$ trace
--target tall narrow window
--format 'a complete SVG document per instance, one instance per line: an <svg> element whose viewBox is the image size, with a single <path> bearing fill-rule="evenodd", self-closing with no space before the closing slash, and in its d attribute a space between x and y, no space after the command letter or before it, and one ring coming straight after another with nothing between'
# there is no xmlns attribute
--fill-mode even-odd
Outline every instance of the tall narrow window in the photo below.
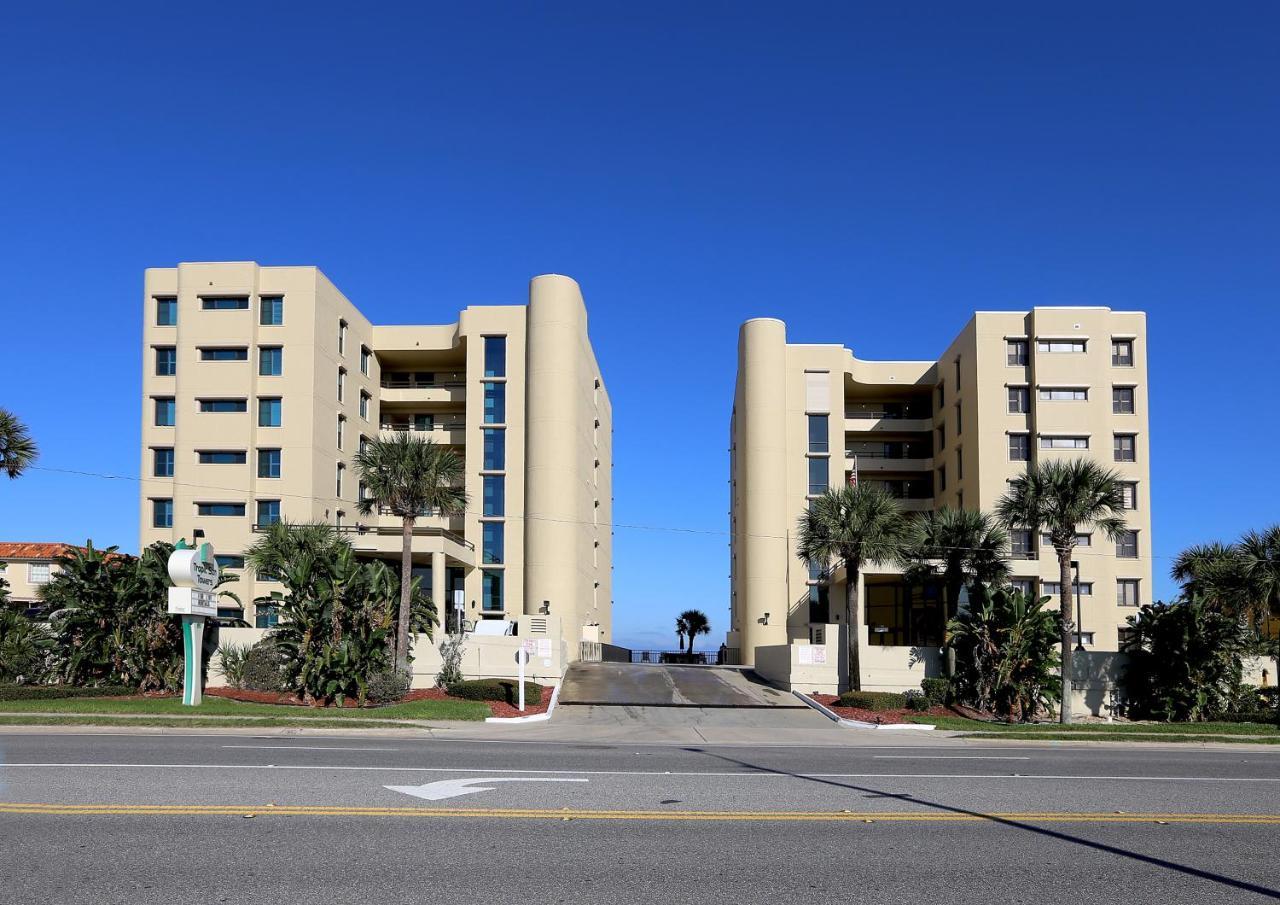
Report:
<svg viewBox="0 0 1280 905"><path fill-rule="evenodd" d="M283 297L277 296L267 296L260 299L260 325L267 326L277 326L283 324Z"/></svg>
<svg viewBox="0 0 1280 905"><path fill-rule="evenodd" d="M962 403L958 400L955 404L955 434L958 438L961 435L963 426L963 420Z"/></svg>
<svg viewBox="0 0 1280 905"><path fill-rule="evenodd" d="M338 353L345 356L345 351L348 325L345 320L340 320L338 332Z"/></svg>
<svg viewBox="0 0 1280 905"><path fill-rule="evenodd" d="M482 516L505 516L504 477L496 475L484 475L482 479Z"/></svg>
<svg viewBox="0 0 1280 905"><path fill-rule="evenodd" d="M503 601L502 572L498 570L482 570L482 609L487 612L502 612L504 608Z"/></svg>
<svg viewBox="0 0 1280 905"><path fill-rule="evenodd" d="M156 426L174 426L176 417L176 405L174 397L155 397L154 402L155 403L154 422Z"/></svg>
<svg viewBox="0 0 1280 905"><path fill-rule="evenodd" d="M175 347L169 346L155 347L155 375L160 376L176 376L177 355Z"/></svg>
<svg viewBox="0 0 1280 905"><path fill-rule="evenodd" d="M1137 501L1137 482L1123 482L1119 484L1121 494L1122 504L1122 508L1126 510L1135 510L1138 508Z"/></svg>
<svg viewBox="0 0 1280 905"><path fill-rule="evenodd" d="M483 385L484 391L483 399L484 423L505 423L505 392L506 384L498 382L485 382Z"/></svg>
<svg viewBox="0 0 1280 905"><path fill-rule="evenodd" d="M363 376L369 376L370 370L371 350L367 347L362 345L360 351L360 371Z"/></svg>
<svg viewBox="0 0 1280 905"><path fill-rule="evenodd" d="M954 377L958 393L961 386L961 359L958 355L954 362Z"/></svg>
<svg viewBox="0 0 1280 905"><path fill-rule="evenodd" d="M359 403L359 415L364 421L369 421L369 410L371 398L368 393L362 390L360 394Z"/></svg>
<svg viewBox="0 0 1280 905"><path fill-rule="evenodd" d="M483 457L482 468L487 471L501 471L505 469L505 430L488 428L483 430Z"/></svg>
<svg viewBox="0 0 1280 905"><path fill-rule="evenodd" d="M345 425L346 421L345 415L338 414L336 422L336 445L339 450L344 448Z"/></svg>
<svg viewBox="0 0 1280 905"><path fill-rule="evenodd" d="M174 474L174 448L153 448L153 475L156 477L172 477Z"/></svg>
<svg viewBox="0 0 1280 905"><path fill-rule="evenodd" d="M964 478L963 456L961 448L956 448L956 479L961 482Z"/></svg>
<svg viewBox="0 0 1280 905"><path fill-rule="evenodd" d="M939 467L937 472L938 484L938 488L940 492L947 490L947 474L945 465Z"/></svg>
<svg viewBox="0 0 1280 905"><path fill-rule="evenodd" d="M282 347L277 346L267 347L259 348L259 376L282 376L283 351Z"/></svg>
<svg viewBox="0 0 1280 905"><path fill-rule="evenodd" d="M258 450L258 478L276 479L281 477L282 451L278 449L264 448Z"/></svg>
<svg viewBox="0 0 1280 905"><path fill-rule="evenodd" d="M485 336L484 341L484 377L506 377L505 367L506 359L506 336Z"/></svg>
<svg viewBox="0 0 1280 905"><path fill-rule="evenodd" d="M337 401L343 402L345 397L346 369L339 366L337 373L337 382L336 386L337 394Z"/></svg>
<svg viewBox="0 0 1280 905"><path fill-rule="evenodd" d="M282 422L282 399L275 398L260 397L258 401L258 426L263 427L280 427Z"/></svg>
<svg viewBox="0 0 1280 905"><path fill-rule="evenodd" d="M484 564L502 564L504 560L504 522L482 522L482 555Z"/></svg>
<svg viewBox="0 0 1280 905"><path fill-rule="evenodd" d="M1024 433L1012 433L1008 435L1009 441L1009 460L1012 461L1024 462L1029 461L1029 436Z"/></svg>
<svg viewBox="0 0 1280 905"><path fill-rule="evenodd" d="M808 462L808 494L813 495L822 495L829 487L829 459L825 457L809 457Z"/></svg>
<svg viewBox="0 0 1280 905"><path fill-rule="evenodd" d="M278 523L281 519L281 508L279 500L258 500L256 508L256 523L258 527L266 527Z"/></svg>
<svg viewBox="0 0 1280 905"><path fill-rule="evenodd" d="M335 496L341 499L343 492L343 486L345 469L345 465L340 462L336 464L335 487Z"/></svg>
<svg viewBox="0 0 1280 905"><path fill-rule="evenodd" d="M153 499L153 527L158 528L173 528L173 501L170 497L163 499Z"/></svg>
<svg viewBox="0 0 1280 905"><path fill-rule="evenodd" d="M156 326L176 326L178 313L177 299L173 297L156 297Z"/></svg>
<svg viewBox="0 0 1280 905"><path fill-rule="evenodd" d="M945 425L940 425L936 430L936 443L938 452L945 449L946 439Z"/></svg>
<svg viewBox="0 0 1280 905"><path fill-rule="evenodd" d="M1012 386L1008 388L1008 412L1015 414L1026 414L1029 410L1029 388L1025 386Z"/></svg>
<svg viewBox="0 0 1280 905"><path fill-rule="evenodd" d="M1025 366L1028 361L1028 345L1026 340L1021 339L1007 341L1007 364L1010 366Z"/></svg>
<svg viewBox="0 0 1280 905"><path fill-rule="evenodd" d="M825 453L829 451L828 427L829 416L824 414L811 414L807 416L809 452L814 453Z"/></svg>

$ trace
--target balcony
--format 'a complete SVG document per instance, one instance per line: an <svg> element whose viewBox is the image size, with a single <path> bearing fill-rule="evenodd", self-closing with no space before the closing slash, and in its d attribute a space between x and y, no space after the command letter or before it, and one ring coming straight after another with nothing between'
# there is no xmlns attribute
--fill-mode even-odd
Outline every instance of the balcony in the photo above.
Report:
<svg viewBox="0 0 1280 905"><path fill-rule="evenodd" d="M878 487L900 502L903 511L914 512L931 511L934 507L934 496L933 483L931 477L920 479L860 479L860 485Z"/></svg>
<svg viewBox="0 0 1280 905"><path fill-rule="evenodd" d="M381 399L384 403L405 402L453 402L465 400L466 373L462 371L402 372L384 372L380 381Z"/></svg>
<svg viewBox="0 0 1280 905"><path fill-rule="evenodd" d="M852 460L856 458L860 473L874 472L930 472L933 466L932 449L929 444L909 442L854 442L847 445L845 452L846 458Z"/></svg>
<svg viewBox="0 0 1280 905"><path fill-rule="evenodd" d="M448 445L461 445L465 443L465 420L457 416L441 417L432 417L429 421L411 416L394 418L383 418L379 428L384 432L409 432L423 434L436 442Z"/></svg>
<svg viewBox="0 0 1280 905"><path fill-rule="evenodd" d="M852 432L887 431L902 432L927 432L933 429L932 413L928 404L895 402L864 402L847 404L845 414L845 430Z"/></svg>

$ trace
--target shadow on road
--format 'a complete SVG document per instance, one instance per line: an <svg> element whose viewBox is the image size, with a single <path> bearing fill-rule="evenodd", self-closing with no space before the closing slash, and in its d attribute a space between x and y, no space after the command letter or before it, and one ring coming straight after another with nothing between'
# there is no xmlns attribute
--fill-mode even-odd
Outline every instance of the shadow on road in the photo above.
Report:
<svg viewBox="0 0 1280 905"><path fill-rule="evenodd" d="M868 797L898 799L940 811L969 816L1060 841L1081 846L1223 885L1231 888L1248 891L1268 898L1280 900L1280 891L1202 869L1129 850L1036 825L943 803L931 801L910 794L894 793L853 783L795 773L785 770L754 764L736 757L711 752L699 747L683 747L686 752L701 754L745 768L866 793Z"/></svg>

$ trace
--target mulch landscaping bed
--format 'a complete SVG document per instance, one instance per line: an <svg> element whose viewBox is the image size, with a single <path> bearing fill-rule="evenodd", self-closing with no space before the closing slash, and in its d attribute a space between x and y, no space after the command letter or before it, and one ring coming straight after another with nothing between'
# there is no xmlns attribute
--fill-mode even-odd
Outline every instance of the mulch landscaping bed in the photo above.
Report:
<svg viewBox="0 0 1280 905"><path fill-rule="evenodd" d="M897 724L907 722L906 716L918 717L956 715L968 716L945 706L936 706L924 711L917 711L902 709L875 711L836 705L837 696L822 694L812 694L808 696L822 704L842 718L872 723Z"/></svg>
<svg viewBox="0 0 1280 905"><path fill-rule="evenodd" d="M243 702L292 706L310 706L293 694L232 689L228 687L205 688L204 694ZM496 717L526 716L544 713L548 710L554 688L543 686L541 701L526 700L526 709L522 712L514 705L509 705L501 701L484 701L490 708L492 715ZM449 696L444 690L437 688L411 689L398 703L407 703L423 700L464 700ZM344 709L358 708L357 701L348 698L344 704ZM373 704L364 709L375 711L379 708Z"/></svg>

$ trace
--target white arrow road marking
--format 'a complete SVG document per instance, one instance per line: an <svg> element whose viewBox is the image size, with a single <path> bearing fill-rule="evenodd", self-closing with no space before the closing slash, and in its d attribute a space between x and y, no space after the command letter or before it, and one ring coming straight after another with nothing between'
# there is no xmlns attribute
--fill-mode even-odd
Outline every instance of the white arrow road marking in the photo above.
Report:
<svg viewBox="0 0 1280 905"><path fill-rule="evenodd" d="M402 786L386 785L386 789L431 801L435 801L495 790L491 787L477 787L472 784L479 783L534 782L588 782L587 778L549 777L485 777L481 778L444 780L415 786Z"/></svg>

